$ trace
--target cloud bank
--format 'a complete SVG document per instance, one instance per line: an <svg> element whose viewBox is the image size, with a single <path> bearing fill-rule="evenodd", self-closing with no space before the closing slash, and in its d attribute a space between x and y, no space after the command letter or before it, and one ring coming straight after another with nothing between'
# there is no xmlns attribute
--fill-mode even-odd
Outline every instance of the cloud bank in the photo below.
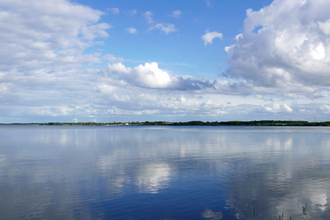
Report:
<svg viewBox="0 0 330 220"><path fill-rule="evenodd" d="M19 0L13 1L9 1L5 0L0 2L0 7L5 10L0 10L0 29L2 30L0 34L1 41L0 42L0 71L2 71L2 76L8 71L24 71L26 75L30 71L36 71L44 68L58 70L70 69L100 61L97 54L83 54L84 49L95 45L97 37L107 37L108 33L105 31L111 27L108 23L97 23L103 13L85 6L72 4L63 0L47 0L49 1L33 0L28 2Z"/></svg>
<svg viewBox="0 0 330 220"><path fill-rule="evenodd" d="M329 48L330 18L325 9L330 6L326 1L275 1L270 5L258 11L248 10L244 26L244 32L236 36L234 44L226 48L229 68L222 73L220 77L196 77L179 75L161 67L170 65L151 61L134 64L129 59L95 47L103 44L102 40L109 36L108 32L113 30L110 24L99 22L104 12L63 0L32 0L28 2L20 0L11 1L3 0L0 4L0 48L0 122L55 121L70 121L77 116L79 121L93 119L97 117L98 121L123 120L237 120L278 118L287 119L314 119L315 115L326 120L330 113L330 106L326 99L329 86ZM149 29L169 34L178 31L174 24L158 23L154 21L152 12L147 11L144 15ZM222 34L217 32L206 32L202 39L205 45L211 44L216 37L222 39ZM302 95L312 99L324 101L312 101L297 102ZM127 33L138 33L134 28L127 28ZM137 14L133 9L131 15Z"/></svg>
<svg viewBox="0 0 330 220"><path fill-rule="evenodd" d="M234 44L225 48L228 54L228 60L229 68L220 75L235 79L243 79L248 81L259 87L269 88L272 93L278 88L278 92L303 94L307 97L314 98L319 96L321 91L327 90L330 85L330 80L329 76L330 70L330 43L328 39L330 35L330 14L326 11L330 6L330 2L326 1L296 0L275 0L272 4L257 11L247 9L247 16L244 22L244 32L236 36Z"/></svg>

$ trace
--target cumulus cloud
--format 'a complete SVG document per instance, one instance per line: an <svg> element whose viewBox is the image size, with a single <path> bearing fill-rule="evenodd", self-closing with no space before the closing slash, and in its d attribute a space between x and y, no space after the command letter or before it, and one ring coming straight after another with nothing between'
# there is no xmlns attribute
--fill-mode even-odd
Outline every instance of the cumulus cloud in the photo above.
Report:
<svg viewBox="0 0 330 220"><path fill-rule="evenodd" d="M133 15L137 14L137 10L135 9L128 11L128 14L132 16L135 16Z"/></svg>
<svg viewBox="0 0 330 220"><path fill-rule="evenodd" d="M221 34L223 33L219 33L215 31L214 32L210 32L207 30L205 35L202 36L202 41L203 39L205 47L208 45L206 44L211 44L213 43L213 39L216 38L220 38L222 40L223 35Z"/></svg>
<svg viewBox="0 0 330 220"><path fill-rule="evenodd" d="M159 89L189 91L187 90L210 94L242 95L246 96L250 95L254 92L265 93L264 89L259 89L252 84L246 81L233 81L221 80L213 78L196 78L189 76L183 76L172 74L165 70L159 68L157 62L151 62L144 65L139 65L132 68L131 67L127 67L121 63L109 64L106 71L112 76L138 87ZM262 96L257 94L257 98ZM267 99L266 96L262 99Z"/></svg>
<svg viewBox="0 0 330 220"><path fill-rule="evenodd" d="M127 67L120 63L111 65L108 66L108 72L117 74L124 79L124 80L136 85L144 87L155 88L166 88L171 81L170 75L167 72L162 70L158 68L158 64L154 62L155 63L147 63L144 65L140 65L133 68Z"/></svg>
<svg viewBox="0 0 330 220"><path fill-rule="evenodd" d="M119 14L120 10L119 12L119 8L113 7L115 8L107 9L113 14Z"/></svg>
<svg viewBox="0 0 330 220"><path fill-rule="evenodd" d="M198 90L210 88L215 90L216 81L211 82L207 80L204 81L202 80L187 78L180 76L171 75L166 71L159 68L156 62L150 63L145 63L145 65L138 65L133 68L127 67L121 63L113 64L109 64L107 70L112 76L116 76L120 79L125 81L136 86L147 88L167 89L184 90Z"/></svg>
<svg viewBox="0 0 330 220"><path fill-rule="evenodd" d="M266 111L275 113L282 112L293 112L293 109L289 106L287 104L283 104L276 103L272 104L264 106L263 107Z"/></svg>
<svg viewBox="0 0 330 220"><path fill-rule="evenodd" d="M330 113L330 106L325 104L321 106L321 110L326 113Z"/></svg>
<svg viewBox="0 0 330 220"><path fill-rule="evenodd" d="M180 10L175 10L174 12L173 10L172 17L177 18L179 18L182 13Z"/></svg>
<svg viewBox="0 0 330 220"><path fill-rule="evenodd" d="M153 13L149 11L145 12L144 15L145 19L148 24L153 24L154 22L152 17Z"/></svg>
<svg viewBox="0 0 330 220"><path fill-rule="evenodd" d="M109 54L105 54L102 58L102 59L112 63L119 63L124 62L124 59L121 57L116 57L113 55Z"/></svg>
<svg viewBox="0 0 330 220"><path fill-rule="evenodd" d="M225 48L228 55L227 61L230 67L221 75L228 77L247 80L259 87L271 88L278 88L278 93L300 93L310 97L320 93L324 86L330 86L330 43L328 39L330 31L330 14L326 11L330 6L330 2L326 1L298 0L275 0L272 4L257 11L250 9L247 10L247 17L244 22L244 32L236 36L234 44Z"/></svg>
<svg viewBox="0 0 330 220"><path fill-rule="evenodd" d="M133 28L126 28L126 31L131 34L136 34L137 33L137 29Z"/></svg>
<svg viewBox="0 0 330 220"><path fill-rule="evenodd" d="M150 28L149 29L149 30L158 29L165 33L166 34L167 34L178 31L175 27L175 25L173 24L167 24L159 23L155 25Z"/></svg>

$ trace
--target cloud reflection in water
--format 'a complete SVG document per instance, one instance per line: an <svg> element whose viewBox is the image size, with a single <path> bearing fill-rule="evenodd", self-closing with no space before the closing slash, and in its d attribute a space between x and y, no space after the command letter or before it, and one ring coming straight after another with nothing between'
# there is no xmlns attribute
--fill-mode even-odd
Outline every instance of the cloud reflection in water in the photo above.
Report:
<svg viewBox="0 0 330 220"><path fill-rule="evenodd" d="M5 219L15 218L24 213L39 213L36 218L52 218L56 217L85 219L102 218L125 218L141 216L145 218L178 219L182 218L199 219L275 219L284 212L285 218L291 215L293 219L302 219L303 215L301 207L307 203L307 213L310 218L328 219L329 215L330 170L328 169L330 162L330 131L326 128L266 128L238 127L123 127L34 127L28 126L20 129L0 129L0 137L3 143L0 147L0 190L1 194L0 209Z"/></svg>
<svg viewBox="0 0 330 220"><path fill-rule="evenodd" d="M212 220L219 220L223 218L221 217L223 217L221 212L213 212L212 210L208 209L207 209L202 213L202 217L205 219Z"/></svg>

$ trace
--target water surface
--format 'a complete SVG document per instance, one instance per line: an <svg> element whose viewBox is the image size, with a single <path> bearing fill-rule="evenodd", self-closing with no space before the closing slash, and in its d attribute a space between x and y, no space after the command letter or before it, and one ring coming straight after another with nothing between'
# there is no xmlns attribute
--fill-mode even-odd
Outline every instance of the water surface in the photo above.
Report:
<svg viewBox="0 0 330 220"><path fill-rule="evenodd" d="M278 219L284 212L284 219L329 219L330 159L330 129L326 127L161 127L135 126L110 127L92 126L7 126L0 126L0 207L1 219L211 219ZM306 212L301 210L307 203Z"/></svg>

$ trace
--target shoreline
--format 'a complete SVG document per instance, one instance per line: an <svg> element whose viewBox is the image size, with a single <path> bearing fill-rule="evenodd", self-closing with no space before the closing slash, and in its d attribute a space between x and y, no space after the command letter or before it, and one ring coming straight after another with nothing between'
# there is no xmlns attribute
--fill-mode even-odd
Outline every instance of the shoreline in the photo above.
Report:
<svg viewBox="0 0 330 220"><path fill-rule="evenodd" d="M70 122L58 122L36 123L0 123L0 125L53 125L82 126L330 126L330 121L319 122L297 121L289 121L262 120L258 121L227 121L217 122L219 121L212 122L206 121L208 122L199 121L177 122L156 121L152 122L147 121L143 122L110 122L106 123L88 122L76 122L78 123Z"/></svg>

